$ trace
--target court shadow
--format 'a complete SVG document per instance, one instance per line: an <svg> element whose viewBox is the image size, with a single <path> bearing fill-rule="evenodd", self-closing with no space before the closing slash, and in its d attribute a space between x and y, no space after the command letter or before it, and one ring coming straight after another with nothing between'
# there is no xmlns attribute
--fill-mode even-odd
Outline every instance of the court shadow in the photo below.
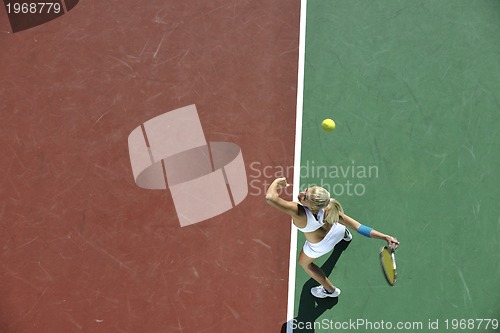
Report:
<svg viewBox="0 0 500 333"><path fill-rule="evenodd" d="M330 298L320 299L313 296L309 290L319 284L311 278L306 282L302 288L300 296L298 312L297 316L291 321L284 323L281 329L281 333L287 333L287 327L293 327L293 332L310 333L314 333L315 331L314 326L316 319L320 317L324 312L336 306L338 302L338 298ZM327 276L331 274L335 266L341 255L347 248L351 242L342 241L336 245L332 253L321 267ZM318 327L319 323L316 324Z"/></svg>

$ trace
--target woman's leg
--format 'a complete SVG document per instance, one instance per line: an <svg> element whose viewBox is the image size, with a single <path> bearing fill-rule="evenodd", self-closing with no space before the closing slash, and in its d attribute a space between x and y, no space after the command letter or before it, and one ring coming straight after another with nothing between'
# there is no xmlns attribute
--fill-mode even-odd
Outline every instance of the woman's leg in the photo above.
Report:
<svg viewBox="0 0 500 333"><path fill-rule="evenodd" d="M319 283L329 292L333 292L335 288L320 267L313 263L317 258L311 258L306 255L302 249L298 259L298 263L302 266L306 273Z"/></svg>

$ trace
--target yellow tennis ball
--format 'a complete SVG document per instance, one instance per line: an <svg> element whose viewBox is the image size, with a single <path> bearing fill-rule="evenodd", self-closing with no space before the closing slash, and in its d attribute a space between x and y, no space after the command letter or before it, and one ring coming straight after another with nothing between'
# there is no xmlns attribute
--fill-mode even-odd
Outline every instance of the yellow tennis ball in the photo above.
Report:
<svg viewBox="0 0 500 333"><path fill-rule="evenodd" d="M335 122L331 119L328 118L328 119L323 120L322 125L321 125L324 131L325 130L326 132L330 132L334 130L335 128Z"/></svg>

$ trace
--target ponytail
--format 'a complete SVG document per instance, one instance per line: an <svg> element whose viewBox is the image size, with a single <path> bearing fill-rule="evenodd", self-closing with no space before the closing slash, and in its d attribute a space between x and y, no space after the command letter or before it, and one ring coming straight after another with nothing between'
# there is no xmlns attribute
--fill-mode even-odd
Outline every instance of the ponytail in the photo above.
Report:
<svg viewBox="0 0 500 333"><path fill-rule="evenodd" d="M341 205L338 200L334 199L331 198L330 201L327 206L329 208L323 220L332 225L339 222L340 214L343 213L343 209Z"/></svg>

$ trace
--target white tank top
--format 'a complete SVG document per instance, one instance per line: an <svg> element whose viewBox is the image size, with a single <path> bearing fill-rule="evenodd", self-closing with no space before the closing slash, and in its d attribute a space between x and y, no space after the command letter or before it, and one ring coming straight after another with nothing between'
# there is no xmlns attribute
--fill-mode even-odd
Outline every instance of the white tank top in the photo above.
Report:
<svg viewBox="0 0 500 333"><path fill-rule="evenodd" d="M306 226L303 228L299 228L297 229L303 232L311 232L316 230L322 227L324 224L323 220L324 216L324 209L321 209L317 214L317 220L311 211L306 207L302 206L306 212L307 222Z"/></svg>

